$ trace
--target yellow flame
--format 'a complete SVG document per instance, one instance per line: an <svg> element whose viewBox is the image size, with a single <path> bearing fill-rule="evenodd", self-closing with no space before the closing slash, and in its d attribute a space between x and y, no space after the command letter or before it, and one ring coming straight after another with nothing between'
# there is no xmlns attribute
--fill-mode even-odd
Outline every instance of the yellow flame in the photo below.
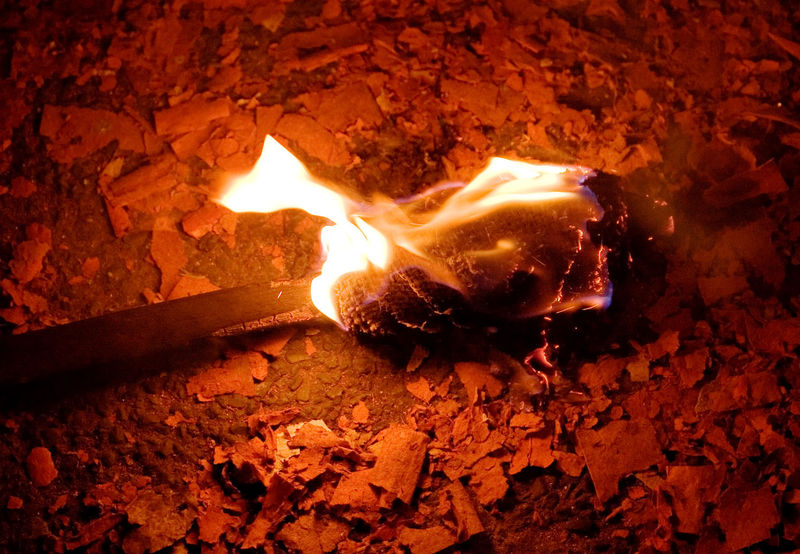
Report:
<svg viewBox="0 0 800 554"><path fill-rule="evenodd" d="M401 221L390 221L385 217L383 225L378 224L385 234L390 234L397 245L423 257L428 256L422 248L436 242L437 236L446 229L483 218L492 211L514 205L529 206L554 201L571 199L585 191L580 183L593 171L579 166L562 166L532 163L492 157L487 167L468 184L450 196L440 208L429 213L430 218L418 225L414 225L405 218Z"/></svg>
<svg viewBox="0 0 800 554"><path fill-rule="evenodd" d="M260 158L250 173L233 179L221 198L219 203L236 212L261 212L265 213L292 208L299 208L313 215L325 217L335 224L323 228L321 238L323 249L327 256L320 275L312 281L311 290L312 301L321 312L336 322L341 322L331 292L336 281L343 275L367 269L370 263L382 268L386 266L390 253L389 243L384 236L361 219L352 215L356 208L356 204L326 187L322 182L309 173L303 164L273 138L268 136L265 141Z"/></svg>
<svg viewBox="0 0 800 554"><path fill-rule="evenodd" d="M265 141L260 158L249 174L233 179L219 203L236 212L258 212L267 213L284 209L299 208L311 214L324 217L340 224L348 221L348 213L351 209L346 198L329 189L311 175L303 164L273 138L268 136Z"/></svg>
<svg viewBox="0 0 800 554"><path fill-rule="evenodd" d="M507 208L578 200L590 218L598 218L603 212L581 182L593 172L583 167L537 164L492 157L487 167L469 183L444 183L419 196L397 201L379 200L367 208L330 189L308 172L301 162L270 136L266 138L261 156L251 173L233 180L218 202L235 212L268 212L295 207L334 222L322 229L321 240L326 259L318 277L311 282L312 301L322 313L341 324L334 295L335 284L345 274L367 270L371 265L386 270L400 259L401 249L425 263L430 277L463 292L463 288L446 264L436 263L437 250L441 237L457 228ZM501 260L513 257L513 253L521 248L513 237L491 237L491 242L464 252L480 263L498 264L498 276L507 269ZM555 308L595 307L608 305L607 296L587 297L574 305L554 303Z"/></svg>
<svg viewBox="0 0 800 554"><path fill-rule="evenodd" d="M382 234L358 218L354 218L354 222L346 222L323 228L321 232L321 242L327 257L319 276L312 281L311 288L312 301L322 313L335 321L341 323L332 292L337 281L345 274L367 270L369 263L385 269L388 262L390 247L388 242Z"/></svg>

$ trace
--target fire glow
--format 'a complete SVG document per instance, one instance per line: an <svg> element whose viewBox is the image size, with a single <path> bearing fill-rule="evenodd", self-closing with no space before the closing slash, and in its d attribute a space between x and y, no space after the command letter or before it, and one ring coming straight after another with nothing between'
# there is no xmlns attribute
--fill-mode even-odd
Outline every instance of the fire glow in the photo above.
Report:
<svg viewBox="0 0 800 554"><path fill-rule="evenodd" d="M505 315L515 320L551 312L585 308L604 308L610 303L611 287L607 274L605 249L591 244L585 223L601 219L603 212L591 191L581 183L593 173L584 167L541 164L495 158L469 183L441 183L420 195L395 201L377 198L368 206L333 191L309 172L303 164L273 138L267 136L260 159L249 174L233 179L218 202L233 211L266 213L294 207L333 222L321 230L321 241L326 258L319 276L311 282L312 301L323 314L342 325L334 287L346 275L366 271L388 274L410 265L423 269L428 279L456 290L475 306L482 306L481 293L505 286L503 282L520 273L550 285L537 287L537 298L519 298L518 307ZM573 271L581 273L579 281L563 277Z"/></svg>

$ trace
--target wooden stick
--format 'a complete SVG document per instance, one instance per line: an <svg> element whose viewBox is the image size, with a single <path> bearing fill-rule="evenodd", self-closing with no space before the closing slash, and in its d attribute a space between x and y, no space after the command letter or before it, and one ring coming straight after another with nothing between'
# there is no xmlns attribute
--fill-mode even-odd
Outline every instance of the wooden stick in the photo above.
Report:
<svg viewBox="0 0 800 554"><path fill-rule="evenodd" d="M0 383L24 383L53 373L97 366L115 361L138 357L187 345L193 341L212 336L225 336L320 318L321 314L311 304L308 281L298 282L269 282L226 289L126 310L18 335L0 337Z"/></svg>

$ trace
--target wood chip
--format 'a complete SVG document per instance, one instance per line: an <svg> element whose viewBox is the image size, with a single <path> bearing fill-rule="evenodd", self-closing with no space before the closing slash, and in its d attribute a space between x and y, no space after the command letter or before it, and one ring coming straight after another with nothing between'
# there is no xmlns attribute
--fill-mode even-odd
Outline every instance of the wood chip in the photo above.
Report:
<svg viewBox="0 0 800 554"><path fill-rule="evenodd" d="M470 472L470 486L475 489L478 502L483 505L490 505L502 499L508 491L509 485L499 459L486 456L477 461Z"/></svg>
<svg viewBox="0 0 800 554"><path fill-rule="evenodd" d="M33 194L37 189L36 184L31 180L24 177L16 177L11 180L11 185L9 192L12 197L19 198L27 198Z"/></svg>
<svg viewBox="0 0 800 554"><path fill-rule="evenodd" d="M491 399L497 396L502 392L504 386L502 382L490 374L488 365L474 362L460 362L455 364L455 370L458 376L466 388L468 396L471 402L476 402L478 398L478 391L484 390Z"/></svg>
<svg viewBox="0 0 800 554"><path fill-rule="evenodd" d="M287 327L285 328L277 329L269 332L265 335L254 340L253 348L271 357L277 357L283 350L285 346L296 332L294 328Z"/></svg>
<svg viewBox="0 0 800 554"><path fill-rule="evenodd" d="M678 531L685 533L699 534L704 524L705 515L708 504L717 500L724 476L724 471L709 465L703 466L668 466L665 490L669 491L672 498L673 511L678 520Z"/></svg>
<svg viewBox="0 0 800 554"><path fill-rule="evenodd" d="M715 513L715 517L719 522L726 538L725 545L732 551L740 550L769 538L771 529L779 523L780 519L770 487L768 485L755 490L745 491L734 488L728 488L719 498L719 505Z"/></svg>
<svg viewBox="0 0 800 554"><path fill-rule="evenodd" d="M383 115L370 90L364 82L358 82L340 87L325 97L321 102L319 108L320 114L316 120L322 125L333 132L342 131L359 120L364 125L372 127L380 125L383 119Z"/></svg>
<svg viewBox="0 0 800 554"><path fill-rule="evenodd" d="M352 409L353 422L357 424L367 424L369 421L369 410L366 405L363 401L359 401L359 403Z"/></svg>
<svg viewBox="0 0 800 554"><path fill-rule="evenodd" d="M341 445L347 445L346 441L339 437L325 425L317 422L307 422L302 425L288 441L289 446L293 448L299 447L310 448L330 448Z"/></svg>
<svg viewBox="0 0 800 554"><path fill-rule="evenodd" d="M155 194L170 190L177 185L178 181L174 173L175 169L175 161L169 156L163 156L153 163L139 168L110 183L107 188L108 192L108 200L116 207L126 206Z"/></svg>
<svg viewBox="0 0 800 554"><path fill-rule="evenodd" d="M430 402L430 400L436 396L436 392L432 391L429 381L421 376L415 381L406 383L406 389L417 398L425 402Z"/></svg>
<svg viewBox="0 0 800 554"><path fill-rule="evenodd" d="M221 288L215 285L206 277L181 275L166 297L167 300L177 299L218 290Z"/></svg>
<svg viewBox="0 0 800 554"><path fill-rule="evenodd" d="M250 525L247 533L242 544L242 548L254 548L264 544L267 533L274 529L282 520L292 507L290 498L296 487L278 474L274 474L271 478L267 487L267 493L262 502L262 507L255 519Z"/></svg>
<svg viewBox="0 0 800 554"><path fill-rule="evenodd" d="M345 523L331 518L321 519L315 513L302 515L294 522L284 525L275 536L289 547L302 552L321 554L335 549L337 544L345 539L351 527Z"/></svg>
<svg viewBox="0 0 800 554"><path fill-rule="evenodd" d="M201 509L197 517L198 537L201 541L211 544L216 544L222 534L239 523L239 518L229 514L224 511L217 505L212 504L205 509Z"/></svg>
<svg viewBox="0 0 800 554"><path fill-rule="evenodd" d="M456 540L455 536L445 526L434 526L429 528L419 529L407 527L402 527L398 532L398 538L402 544L408 547L413 554L434 554L443 550L455 544Z"/></svg>
<svg viewBox="0 0 800 554"><path fill-rule="evenodd" d="M278 122L275 129L276 134L296 142L298 146L310 155L318 158L328 165L345 165L351 162L351 156L341 142L329 131L312 118L297 114L284 114Z"/></svg>
<svg viewBox="0 0 800 554"><path fill-rule="evenodd" d="M33 484L38 487L43 487L48 485L58 476L58 472L54 464L51 453L46 447L36 447L31 450L26 459L27 470Z"/></svg>
<svg viewBox="0 0 800 554"><path fill-rule="evenodd" d="M184 250L184 245L179 233L168 217L158 217L154 224L150 249L150 253L155 263L161 271L160 294L166 298L179 281L179 273L188 260Z"/></svg>
<svg viewBox="0 0 800 554"><path fill-rule="evenodd" d="M555 460L551 447L552 443L552 436L548 433L524 437L517 445L509 468L509 473L513 475L528 467L538 467L545 468L550 466Z"/></svg>
<svg viewBox="0 0 800 554"><path fill-rule="evenodd" d="M74 107L59 107L45 104L42 114L42 120L39 130L40 134L51 139L48 149L49 154L60 163L71 164L74 159L86 156L104 147L112 141L117 140L120 149L143 153L145 149L141 131L135 121L128 116L105 110Z"/></svg>
<svg viewBox="0 0 800 554"><path fill-rule="evenodd" d="M475 535L483 532L484 528L481 522L474 505L463 485L458 481L454 481L444 489L450 504L457 523L457 538L460 543Z"/></svg>
<svg viewBox="0 0 800 554"><path fill-rule="evenodd" d="M201 96L196 96L189 101L154 113L155 128L157 135L176 135L196 131L201 131L207 128L212 121L230 116L231 110L231 104L227 98L212 99Z"/></svg>
<svg viewBox="0 0 800 554"><path fill-rule="evenodd" d="M370 485L371 479L371 470L361 470L342 477L338 483L330 501L332 506L348 506L354 510L360 510L373 509L379 504L379 495L374 488Z"/></svg>
<svg viewBox="0 0 800 554"><path fill-rule="evenodd" d="M426 454L426 449L429 439L425 434L415 431L404 425L393 424L386 430L380 443L380 451L375 465L370 474L369 482L374 485L380 487L407 504L411 501Z"/></svg>
<svg viewBox="0 0 800 554"><path fill-rule="evenodd" d="M199 401L205 402L213 400L213 396L232 393L240 394L244 396L254 396L256 392L249 360L245 357L239 357L225 362L219 367L213 367L189 379L187 386L187 394L196 394Z"/></svg>
<svg viewBox="0 0 800 554"><path fill-rule="evenodd" d="M635 471L646 469L653 465L664 463L665 459L651 423L645 420L623 420L611 422L599 430L578 430L576 435L595 487L595 491L599 500L605 502L618 492L618 482L620 478Z"/></svg>
<svg viewBox="0 0 800 554"><path fill-rule="evenodd" d="M31 281L39 274L43 267L44 258L51 249L52 241L50 229L38 223L34 223L26 227L26 235L29 239L19 243L14 249L13 258L9 263L12 273L19 283L23 284Z"/></svg>

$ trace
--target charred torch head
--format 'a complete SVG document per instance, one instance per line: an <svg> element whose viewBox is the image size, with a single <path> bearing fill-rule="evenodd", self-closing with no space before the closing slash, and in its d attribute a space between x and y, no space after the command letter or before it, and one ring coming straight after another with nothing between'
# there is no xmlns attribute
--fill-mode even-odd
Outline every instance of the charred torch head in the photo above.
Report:
<svg viewBox="0 0 800 554"><path fill-rule="evenodd" d="M450 189L451 196L431 213L414 209L414 204L429 200L422 197L403 204L402 211L410 215L402 226L386 223L378 217L374 224L377 229L385 228L397 246L386 269L344 275L335 285L338 312L346 328L372 335L390 332L398 326L434 333L445 326L469 321L477 313L491 320L520 320L554 312L608 306L611 292L604 247L592 243L586 223L599 220L604 214L591 191L580 183L584 177L580 169L570 170L543 178L545 183L536 183L542 174L516 179L511 172L486 182L481 195L476 192L475 182Z"/></svg>
<svg viewBox="0 0 800 554"><path fill-rule="evenodd" d="M519 320L559 311L605 307L610 303L611 289L604 246L593 243L586 225L602 218L604 212L584 182L593 172L578 166L556 166L493 158L485 170L468 183L443 183L418 196L397 200L378 200L367 206L337 195L313 178L304 167L274 140L268 138L261 158L252 173L236 181L220 203L241 211L270 211L293 206L330 219L335 225L323 229L322 241L328 257L311 291L318 309L349 330L368 335L391 334L402 328L434 333L449 325L469 321L474 314L494 320ZM296 198L286 199L286 190L302 191ZM296 186L285 183L285 179L299 180ZM309 198L318 192L321 203Z"/></svg>

